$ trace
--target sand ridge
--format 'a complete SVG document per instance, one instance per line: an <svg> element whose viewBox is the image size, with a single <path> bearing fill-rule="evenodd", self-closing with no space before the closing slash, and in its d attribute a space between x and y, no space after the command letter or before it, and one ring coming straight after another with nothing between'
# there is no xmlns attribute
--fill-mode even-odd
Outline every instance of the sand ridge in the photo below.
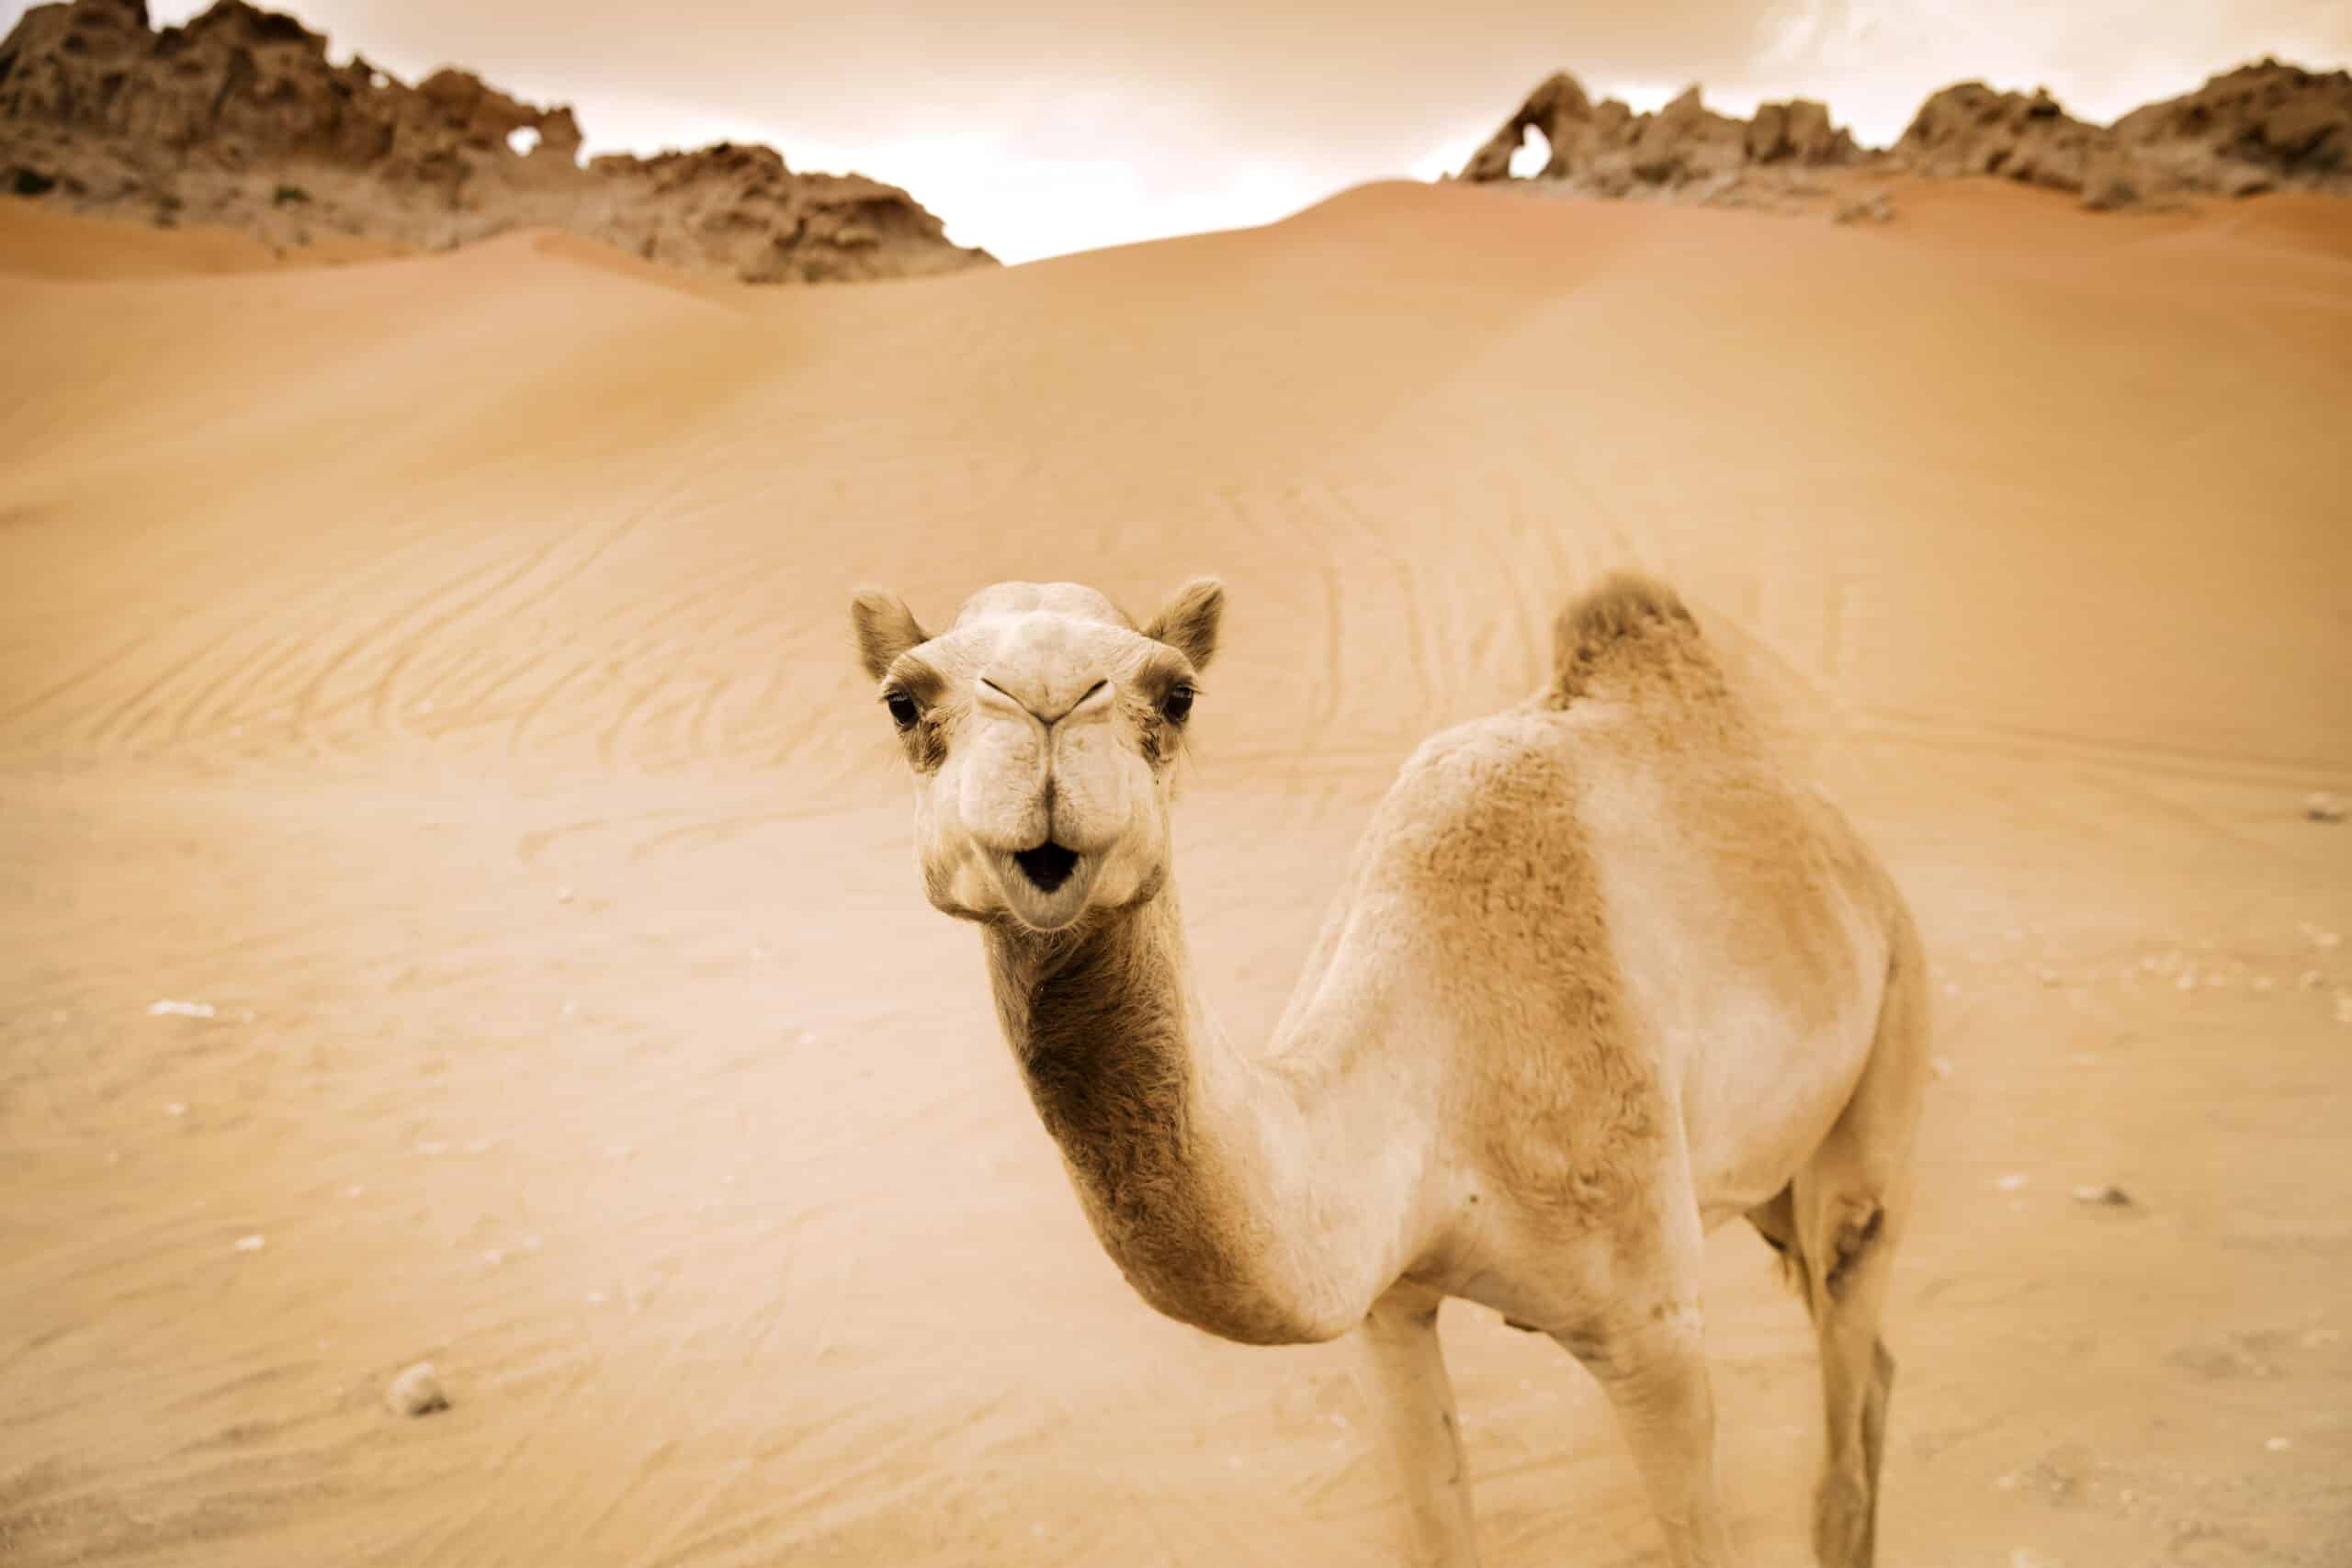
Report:
<svg viewBox="0 0 2352 1568"><path fill-rule="evenodd" d="M895 754L846 644L848 592L880 582L933 618L989 580L1073 577L1140 609L1194 571L1224 575L1233 602L1179 813L1179 871L1209 998L1237 1032L1270 1026L1374 795L1421 736L1530 689L1560 599L1616 563L1670 576L1905 882L1938 964L1939 1080L1891 1324L1901 1358L1882 1532L1890 1561L2334 1562L2352 1550L2352 1322L2345 1321L2352 834L2302 818L2303 794L2352 785L2341 425L2352 400L2352 209L2305 197L2100 219L2042 194L1963 181L1919 187L1867 230L1693 209L1527 201L1464 186L1371 186L1274 225L959 276L791 294L677 282L575 242L522 233L447 255L250 267L202 235L145 236L0 209L0 1532L11 1562L1169 1563L1374 1561L1398 1519L1338 1348L1245 1351L1152 1317L1098 1252L997 1039L971 935L922 906ZM1459 1306L1445 1320L1492 1561L1653 1560L1652 1526L1596 1391L1551 1348ZM1808 1335L1752 1236L1715 1239L1708 1301L1731 1497L1758 1562L1800 1562L1816 1404ZM383 1384L430 1359L453 1407L410 1422L384 1410ZM2072 1188L2111 1181L2132 1207L2077 1204Z"/></svg>

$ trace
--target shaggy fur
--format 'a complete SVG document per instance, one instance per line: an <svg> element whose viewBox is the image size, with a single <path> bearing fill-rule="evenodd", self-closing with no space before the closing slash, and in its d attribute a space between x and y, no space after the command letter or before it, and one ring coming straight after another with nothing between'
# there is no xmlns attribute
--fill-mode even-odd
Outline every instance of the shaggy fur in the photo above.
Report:
<svg viewBox="0 0 2352 1568"><path fill-rule="evenodd" d="M1695 619L1672 589L1637 573L1615 573L1564 608L1554 625L1554 694L1564 703L1587 693L1597 672L1612 662L1630 662L1655 656L1669 642L1687 657L1699 649L1699 630Z"/></svg>

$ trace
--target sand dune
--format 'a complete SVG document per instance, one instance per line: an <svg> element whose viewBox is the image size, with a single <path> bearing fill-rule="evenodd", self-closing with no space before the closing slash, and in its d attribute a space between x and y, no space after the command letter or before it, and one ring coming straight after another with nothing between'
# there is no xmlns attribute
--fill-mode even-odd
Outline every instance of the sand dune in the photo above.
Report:
<svg viewBox="0 0 2352 1568"><path fill-rule="evenodd" d="M787 294L691 283L571 238L520 232L456 254L295 269L199 234L151 235L0 208L0 1558L42 1563L1261 1563L1374 1562L1398 1519L1337 1348L1247 1351L1153 1317L1097 1250L997 1040L972 937L922 905L893 750L846 648L847 594L876 581L933 617L992 579L1079 578L1137 607L1200 570L1229 583L1228 644L1201 706L1178 857L1210 991L1238 1031L1269 1026L1372 799L1419 738L1531 686L1560 599L1620 562L1671 576L1904 879L1940 968L1939 1084L1892 1325L1902 1361L1882 1533L1890 1562L2336 1563L2352 1555L2352 1191L2340 1152L2352 1076L2352 830L2303 820L2305 792L2350 786L2352 205L2287 196L2120 220L2007 186L1934 182L1869 230L1686 208L1532 202L1464 186L1374 186L1272 226L943 278ZM1595 1390L1549 1347L1458 1305L1446 1319L1492 1562L1659 1562L1649 1516ZM1815 1405L1809 1335L1750 1235L1716 1238L1710 1316L1733 1500L1758 1563L1801 1562ZM379 1403L393 1372L432 1358L455 1407L403 1422ZM2114 1181L2132 1208L2080 1205L2072 1186ZM148 1014L163 998L211 1003L211 1019Z"/></svg>

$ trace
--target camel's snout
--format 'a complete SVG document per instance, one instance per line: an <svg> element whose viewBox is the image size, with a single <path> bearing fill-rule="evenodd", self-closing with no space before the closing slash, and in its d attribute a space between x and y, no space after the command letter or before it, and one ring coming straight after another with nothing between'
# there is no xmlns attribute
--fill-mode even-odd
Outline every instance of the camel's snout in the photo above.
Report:
<svg viewBox="0 0 2352 1568"><path fill-rule="evenodd" d="M927 893L946 912L985 919L1009 914L1034 930L1061 930L1096 908L1121 908L1148 897L1164 882L1168 852L1169 759L1185 719L1190 677L1209 651L1216 595L1195 585L1182 600L1186 614L1157 633L1141 632L1106 599L1066 585L1016 585L970 601L947 632L904 650L897 646L910 632L863 600L858 610L862 650L908 689L905 717L892 710L917 779L917 830Z"/></svg>

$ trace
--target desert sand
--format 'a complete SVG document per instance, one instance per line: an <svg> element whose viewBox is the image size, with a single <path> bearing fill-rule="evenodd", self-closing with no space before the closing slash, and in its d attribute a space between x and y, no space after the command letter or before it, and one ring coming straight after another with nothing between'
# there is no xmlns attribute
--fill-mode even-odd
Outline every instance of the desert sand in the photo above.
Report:
<svg viewBox="0 0 2352 1568"><path fill-rule="evenodd" d="M2305 795L2352 788L2352 205L2299 194L2103 219L2048 192L1955 181L1903 186L1884 225L1401 185L1357 188L1277 225L934 279L785 292L693 281L570 237L520 231L447 254L292 266L232 236L164 235L0 208L0 1558L16 1564L1346 1564L1380 1562L1402 1520L1337 1347L1243 1349L1154 1316L1098 1249L999 1041L974 934L923 906L891 732L849 652L847 597L877 583L933 620L995 579L1078 579L1143 611L1189 574L1222 574L1232 600L1180 808L1179 870L1206 990L1238 1035L1270 1027L1373 800L1419 739L1534 688L1555 607L1611 565L1668 576L1902 881L1929 940L1941 1012L1916 1217L1896 1274L1883 1561L1911 1566L2352 1562L2352 827L2306 819ZM1597 1389L1554 1346L1459 1303L1444 1317L1491 1564L1658 1562L1656 1529ZM1728 1487L1756 1563L1802 1563L1818 1414L1810 1332L1744 1225L1713 1238L1707 1303ZM404 1419L383 1393L414 1361L434 1362L450 1408Z"/></svg>

